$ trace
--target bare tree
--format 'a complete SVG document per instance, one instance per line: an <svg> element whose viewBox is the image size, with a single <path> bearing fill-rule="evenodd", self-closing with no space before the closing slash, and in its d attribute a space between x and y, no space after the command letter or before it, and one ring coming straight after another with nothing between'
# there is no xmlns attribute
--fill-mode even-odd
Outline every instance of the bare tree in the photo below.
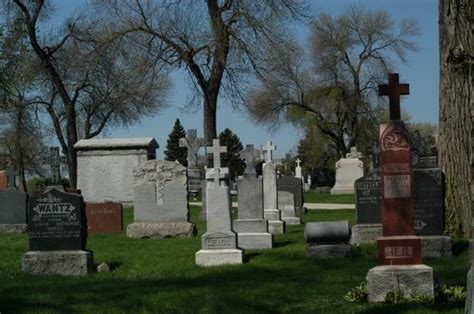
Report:
<svg viewBox="0 0 474 314"><path fill-rule="evenodd" d="M440 62L440 107L439 140L440 165L446 177L446 196L445 200L446 214L446 232L452 235L471 237L471 225L474 197L473 165L474 147L474 92L473 88L474 74L474 5L473 1L449 0L439 0Z"/></svg>
<svg viewBox="0 0 474 314"><path fill-rule="evenodd" d="M81 138L92 138L101 133L107 126L122 125L135 122L144 115L154 114L166 105L163 98L169 89L170 84L166 74L159 65L147 52L134 49L121 37L108 36L107 29L101 27L93 17L100 18L89 11L88 19L81 15L75 20L71 20L55 35L48 37L39 37L39 18L46 18L48 11L44 0L29 1L14 0L9 13L25 25L30 45L36 59L41 66L43 77L43 85L38 94L38 103L43 105L51 119L57 138L67 159L71 187L76 187L77 175L77 156L73 146Z"/></svg>
<svg viewBox="0 0 474 314"><path fill-rule="evenodd" d="M339 154L344 156L348 148L356 144L369 125L376 125L379 108L373 92L385 75L393 69L395 59L405 63L407 59L407 52L416 50L416 46L412 38L418 34L419 30L417 23L410 19L402 19L398 26L387 11L372 11L356 6L352 6L340 16L335 17L322 12L311 24L310 35L312 70L305 62L306 58L302 52L296 53L286 45L280 45L280 49L271 51L268 60L274 64L273 69L261 82L259 87L250 94L251 102L250 113L256 120L280 125L295 108L314 116L315 122L321 133L330 138ZM344 142L344 134L350 138L347 146Z"/></svg>
<svg viewBox="0 0 474 314"><path fill-rule="evenodd" d="M252 1L234 0L219 1L215 0L199 1L195 0L179 1L161 0L163 1L139 0L125 2L116 0L101 0L107 10L112 7L117 28L121 28L123 33L134 35L140 34L140 42L151 49L164 48L166 52L161 59L175 68L185 68L196 91L202 97L204 132L205 139L209 145L216 136L217 106L219 97L227 97L236 105L243 100L243 92L252 75L261 71L263 52L271 46L281 41L289 36L286 25L290 22L303 16L305 7L300 0L256 0Z"/></svg>

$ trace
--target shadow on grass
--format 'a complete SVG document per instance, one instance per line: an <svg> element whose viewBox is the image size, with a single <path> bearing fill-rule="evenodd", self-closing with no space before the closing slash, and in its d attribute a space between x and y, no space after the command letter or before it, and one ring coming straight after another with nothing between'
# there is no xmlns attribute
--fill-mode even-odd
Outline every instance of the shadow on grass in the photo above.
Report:
<svg viewBox="0 0 474 314"><path fill-rule="evenodd" d="M244 257L244 263L248 263L249 262L254 258L260 255L261 255L261 253L253 252L251 253L245 252Z"/></svg>
<svg viewBox="0 0 474 314"><path fill-rule="evenodd" d="M279 248L287 246L293 244L293 242L291 241L275 241L273 247L275 248Z"/></svg>
<svg viewBox="0 0 474 314"><path fill-rule="evenodd" d="M469 242L465 240L453 240L452 245L452 250L453 256L458 256L465 252L468 248L469 246Z"/></svg>
<svg viewBox="0 0 474 314"><path fill-rule="evenodd" d="M426 304L422 305L418 304L381 304L378 306L362 311L361 313L370 314L376 314L381 313L385 314L400 313L412 312L416 310L417 313L423 313L423 308L427 311L443 312L450 311L454 309L461 310L465 307L463 302L457 302L455 303L445 303L441 304L437 303L431 304Z"/></svg>

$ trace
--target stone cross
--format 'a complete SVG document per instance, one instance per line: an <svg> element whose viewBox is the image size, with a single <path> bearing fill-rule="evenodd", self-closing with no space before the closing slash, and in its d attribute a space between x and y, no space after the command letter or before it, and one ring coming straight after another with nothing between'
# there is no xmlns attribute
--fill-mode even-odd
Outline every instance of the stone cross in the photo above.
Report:
<svg viewBox="0 0 474 314"><path fill-rule="evenodd" d="M300 167L301 160L299 158L296 160L297 166L298 167Z"/></svg>
<svg viewBox="0 0 474 314"><path fill-rule="evenodd" d="M265 162L271 162L272 160L272 151L275 150L276 150L276 146L272 145L272 143L271 141L267 141L266 144L261 147L262 150L265 151Z"/></svg>
<svg viewBox="0 0 474 314"><path fill-rule="evenodd" d="M373 141L372 146L369 151L371 158L372 165L370 166L374 169L380 168L380 153L381 151L379 141Z"/></svg>
<svg viewBox="0 0 474 314"><path fill-rule="evenodd" d="M246 166L245 173L256 173L255 166L255 161L256 159L259 155L258 151L254 150L254 145L249 144L251 145L246 145L246 146L245 150L241 151L240 154L240 158L244 159L246 163Z"/></svg>
<svg viewBox="0 0 474 314"><path fill-rule="evenodd" d="M197 154L199 150L199 148L205 146L204 141L202 138L198 138L196 129L188 129L187 132L186 138L180 138L179 141L179 146L182 147L187 147L187 154L188 168L192 168L197 166Z"/></svg>
<svg viewBox="0 0 474 314"><path fill-rule="evenodd" d="M389 84L379 85L379 96L389 96L389 100L390 120L401 120L400 109L400 95L409 95L409 84L399 84L399 73L390 73L388 76Z"/></svg>
<svg viewBox="0 0 474 314"><path fill-rule="evenodd" d="M227 147L225 146L220 146L220 140L218 139L213 139L213 146L209 147L207 147L207 154L213 154L213 168L221 168L220 156L222 152L227 152Z"/></svg>
<svg viewBox="0 0 474 314"><path fill-rule="evenodd" d="M51 170L51 175L52 185L61 185L61 183L60 166L61 162L65 162L65 157L61 156L59 156L59 147L50 147L50 151L49 155L46 159L46 161L50 164Z"/></svg>
<svg viewBox="0 0 474 314"><path fill-rule="evenodd" d="M15 188L16 186L16 176L20 175L15 171L13 167L7 167L5 173L6 173L7 181L7 187L10 188Z"/></svg>
<svg viewBox="0 0 474 314"><path fill-rule="evenodd" d="M357 148L355 147L351 147L350 153L348 153L346 154L346 158L362 158L362 153L357 151Z"/></svg>
<svg viewBox="0 0 474 314"><path fill-rule="evenodd" d="M296 161L297 167L296 165L295 173L295 177L298 178L302 178L302 170L300 165L301 161L299 158Z"/></svg>

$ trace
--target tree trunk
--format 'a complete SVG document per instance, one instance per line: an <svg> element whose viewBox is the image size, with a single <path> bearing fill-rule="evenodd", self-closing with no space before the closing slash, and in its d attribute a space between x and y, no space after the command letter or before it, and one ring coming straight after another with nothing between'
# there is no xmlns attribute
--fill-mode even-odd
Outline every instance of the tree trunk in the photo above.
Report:
<svg viewBox="0 0 474 314"><path fill-rule="evenodd" d="M203 118L204 139L207 146L212 146L212 141L217 138L217 129L216 125L217 119L217 92L205 92L204 99ZM213 167L213 157L210 153L205 157L207 157L207 167Z"/></svg>
<svg viewBox="0 0 474 314"><path fill-rule="evenodd" d="M474 5L473 1L457 0L440 0L439 5L440 62L440 112L439 135L439 151L440 165L446 177L446 196L445 201L446 211L445 215L446 233L455 236L469 236L472 216L472 198L470 190L473 170L471 161L473 150L472 141L474 113L473 94L473 69L474 65L473 20Z"/></svg>

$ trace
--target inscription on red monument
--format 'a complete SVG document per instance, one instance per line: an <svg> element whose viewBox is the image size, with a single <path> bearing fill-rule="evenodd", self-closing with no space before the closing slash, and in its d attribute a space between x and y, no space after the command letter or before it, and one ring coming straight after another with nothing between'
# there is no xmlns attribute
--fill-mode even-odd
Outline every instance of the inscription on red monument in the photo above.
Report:
<svg viewBox="0 0 474 314"><path fill-rule="evenodd" d="M86 203L86 215L88 228L88 232L94 233L95 232L99 233L100 232L104 233L111 232L109 233L119 232L123 232L123 222L122 205L119 203Z"/></svg>

